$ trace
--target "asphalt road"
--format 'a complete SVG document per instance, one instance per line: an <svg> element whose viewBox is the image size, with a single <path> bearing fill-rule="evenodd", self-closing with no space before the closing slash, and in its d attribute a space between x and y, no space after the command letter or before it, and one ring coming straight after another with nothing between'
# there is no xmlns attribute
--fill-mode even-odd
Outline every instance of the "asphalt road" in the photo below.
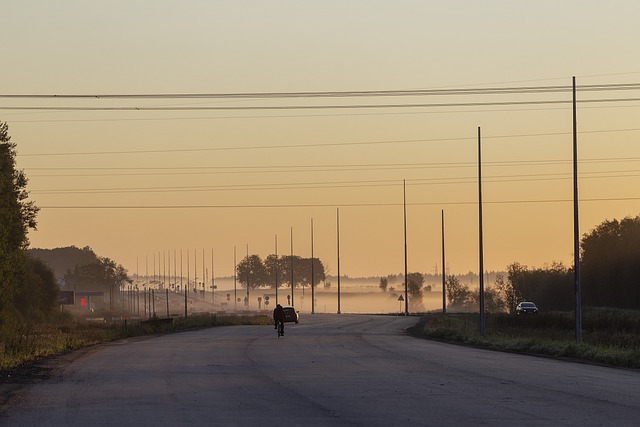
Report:
<svg viewBox="0 0 640 427"><path fill-rule="evenodd" d="M402 332L417 319L403 317L351 315L305 315L299 325L287 324L285 338L278 339L271 326L239 326L208 329L98 346L58 369L46 380L27 386L19 400L0 416L0 424L14 426L143 426L147 425L320 426L390 426L399 425L466 426L637 426L640 422L640 372L579 364L543 358L493 352L413 338Z"/></svg>

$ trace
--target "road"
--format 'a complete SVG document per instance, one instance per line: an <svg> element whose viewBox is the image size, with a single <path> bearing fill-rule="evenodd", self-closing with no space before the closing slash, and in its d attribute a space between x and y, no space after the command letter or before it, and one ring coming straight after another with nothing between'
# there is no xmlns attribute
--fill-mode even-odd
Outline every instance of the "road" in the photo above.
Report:
<svg viewBox="0 0 640 427"><path fill-rule="evenodd" d="M271 326L238 326L214 328L98 346L55 371L47 380L28 386L19 400L0 416L0 424L14 426L137 426L154 425L203 426L207 425L262 426L302 425L307 426L390 426L394 425L473 426L637 426L640 419L640 372L580 364L544 358L494 352L413 338L403 332L415 317L344 315L305 315L299 325L287 324L285 338L278 339Z"/></svg>

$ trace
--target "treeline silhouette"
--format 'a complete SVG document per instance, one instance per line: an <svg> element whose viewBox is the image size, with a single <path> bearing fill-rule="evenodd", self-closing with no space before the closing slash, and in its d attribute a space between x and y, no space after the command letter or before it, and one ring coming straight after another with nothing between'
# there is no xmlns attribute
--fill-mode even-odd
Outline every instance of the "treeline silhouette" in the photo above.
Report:
<svg viewBox="0 0 640 427"><path fill-rule="evenodd" d="M640 309L640 215L635 217L627 217L621 220L607 220L584 235L581 241L581 301L584 306L626 309ZM537 268L531 268L516 262L507 267L506 278L499 275L493 284L485 288L485 310L497 312L504 311L513 312L519 301L534 301L543 311L569 311L575 308L575 269L555 262L548 266ZM447 276L447 295L450 308L466 311L477 310L478 294L462 284L456 276Z"/></svg>
<svg viewBox="0 0 640 427"><path fill-rule="evenodd" d="M316 287L322 282L326 281L325 267L321 260L317 258L305 258L298 256L277 256L273 254L267 256L264 260L257 255L249 255L239 262L236 268L237 279L243 287L251 289L266 287L276 289L276 283L278 288L288 285L289 287L293 284L294 287L301 286L312 286Z"/></svg>

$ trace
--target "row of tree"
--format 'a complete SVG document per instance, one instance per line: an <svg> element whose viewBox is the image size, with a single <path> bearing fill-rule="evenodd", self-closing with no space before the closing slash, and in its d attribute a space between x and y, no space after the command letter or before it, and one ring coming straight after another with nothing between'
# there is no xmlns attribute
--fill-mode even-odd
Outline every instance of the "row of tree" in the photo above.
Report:
<svg viewBox="0 0 640 427"><path fill-rule="evenodd" d="M507 267L507 277L498 275L493 285L486 286L484 294L485 312L508 312L513 313L519 301L533 301L538 305L546 310L557 310L562 311L571 310L574 304L573 281L573 270L567 268L560 263L554 263L551 267L539 268L529 268L518 263L513 263ZM477 311L479 306L479 294L477 290L472 290L461 282L455 275L446 276L445 284L448 304L448 309L456 311Z"/></svg>
<svg viewBox="0 0 640 427"><path fill-rule="evenodd" d="M640 216L615 220L607 220L583 236L581 243L581 301L585 306L636 309L640 308ZM493 286L485 287L485 307L487 311L513 311L518 302L525 300L533 301L546 310L572 310L575 305L575 272L573 267L567 267L560 263L554 263L543 268L532 268L516 263L507 266L507 277L498 276ZM449 305L452 309L473 310L478 308L478 294L460 283L455 276L448 276L446 282Z"/></svg>
<svg viewBox="0 0 640 427"><path fill-rule="evenodd" d="M297 256L277 256L272 254L267 256L264 260L257 255L251 255L244 258L236 267L236 273L237 279L243 287L251 289L266 287L275 289L285 285L291 287L292 282L294 287L301 286L316 286L320 283L326 280L325 268L321 260L317 258L304 258Z"/></svg>
<svg viewBox="0 0 640 427"><path fill-rule="evenodd" d="M97 256L89 246L80 249L74 246L51 249L29 249L28 253L33 257L42 261L52 268L58 282L63 289L71 291L95 291L102 292L111 299L116 298L118 292L125 286L131 283L125 268L109 258Z"/></svg>

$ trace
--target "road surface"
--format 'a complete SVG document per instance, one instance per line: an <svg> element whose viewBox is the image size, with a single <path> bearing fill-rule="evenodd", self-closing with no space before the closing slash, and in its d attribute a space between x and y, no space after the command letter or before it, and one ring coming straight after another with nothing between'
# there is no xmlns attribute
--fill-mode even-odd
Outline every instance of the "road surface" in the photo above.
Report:
<svg viewBox="0 0 640 427"><path fill-rule="evenodd" d="M413 338L402 332L417 319L409 317L322 314L302 316L300 325L287 324L285 338L278 339L272 326L235 326L208 329L98 346L53 372L50 378L27 387L21 397L0 416L0 424L14 426L134 426L157 425L197 426L220 425L247 426L356 426L428 425L439 426L637 426L640 422L640 372L600 367L550 359L494 352Z"/></svg>

